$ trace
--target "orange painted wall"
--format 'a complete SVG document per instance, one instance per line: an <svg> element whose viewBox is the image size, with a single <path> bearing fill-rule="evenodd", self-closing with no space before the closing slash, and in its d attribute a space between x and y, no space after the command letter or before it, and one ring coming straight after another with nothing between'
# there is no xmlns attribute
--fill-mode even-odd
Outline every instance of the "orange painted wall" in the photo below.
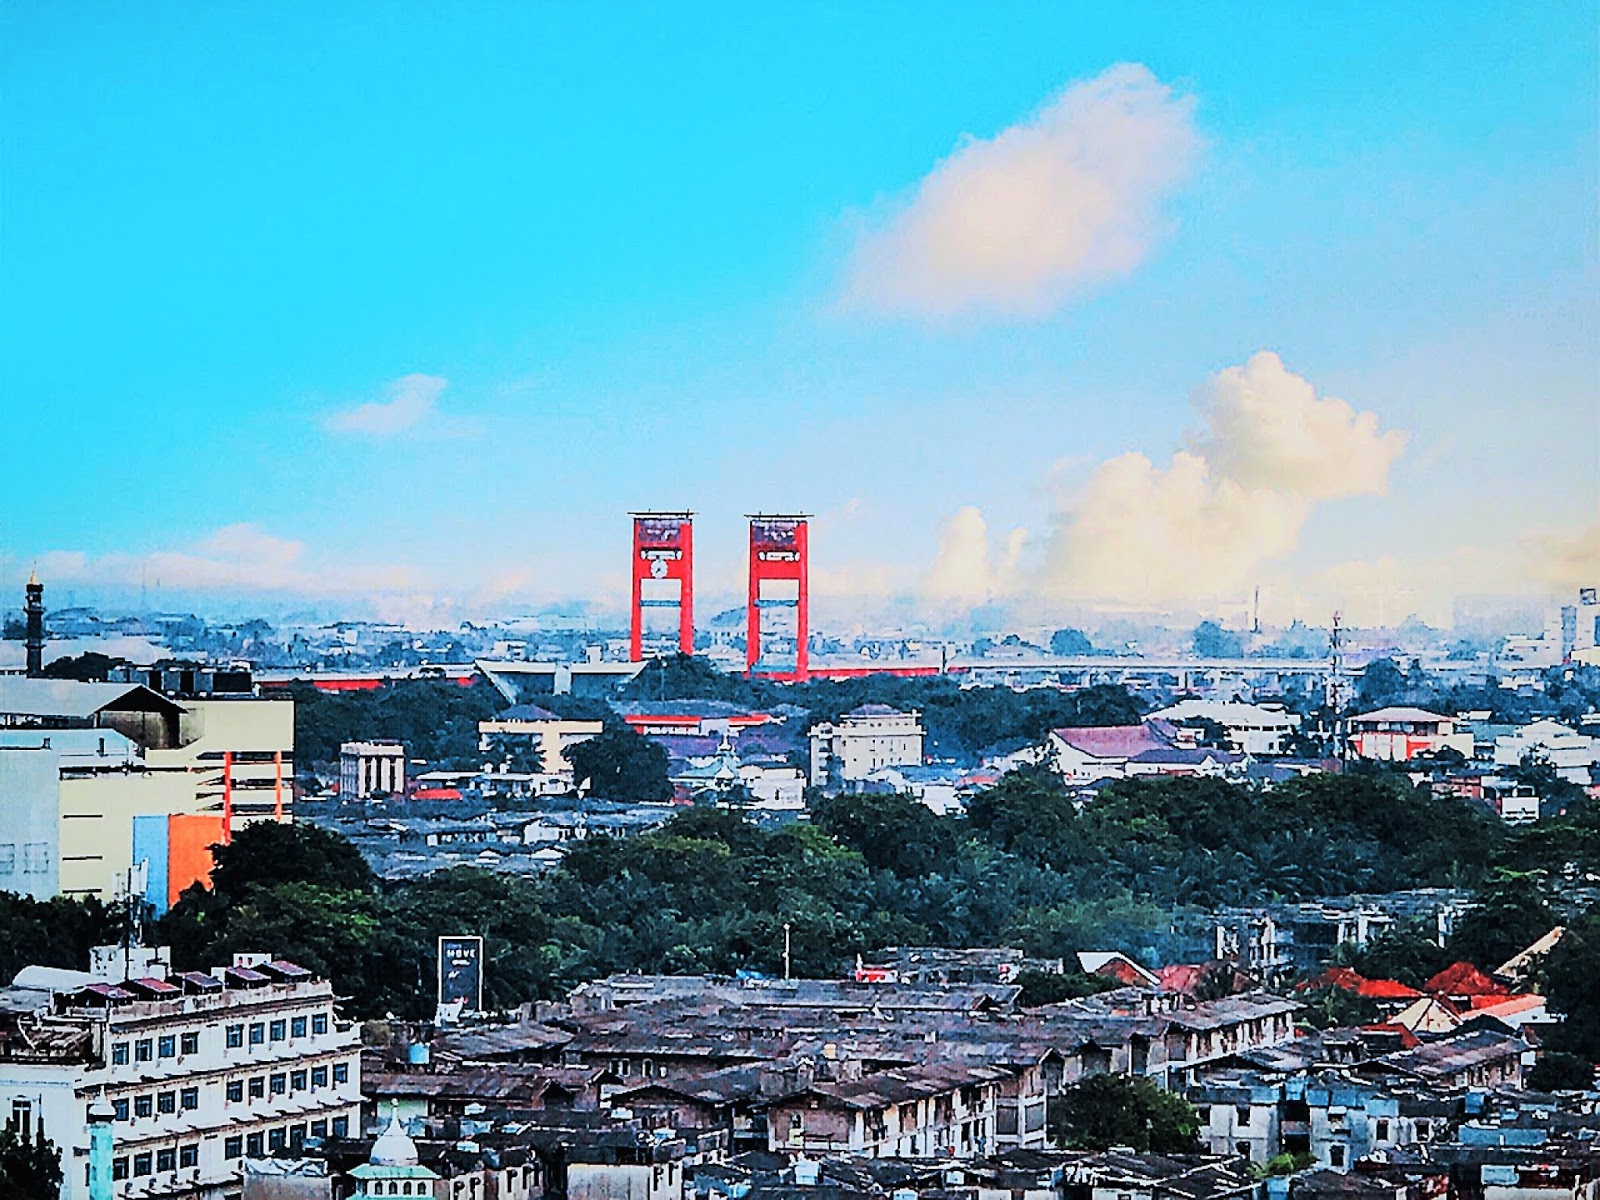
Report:
<svg viewBox="0 0 1600 1200"><path fill-rule="evenodd" d="M197 882L209 888L213 861L210 847L223 841L223 817L206 814L175 814L168 817L168 905L174 904L185 889Z"/></svg>

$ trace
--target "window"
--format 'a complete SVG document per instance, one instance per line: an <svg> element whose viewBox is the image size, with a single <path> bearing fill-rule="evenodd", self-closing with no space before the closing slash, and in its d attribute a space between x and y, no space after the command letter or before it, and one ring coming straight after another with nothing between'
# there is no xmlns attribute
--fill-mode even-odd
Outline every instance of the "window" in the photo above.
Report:
<svg viewBox="0 0 1600 1200"><path fill-rule="evenodd" d="M125 1155L114 1158L112 1165L112 1174L113 1180L126 1180L129 1176L129 1160Z"/></svg>
<svg viewBox="0 0 1600 1200"><path fill-rule="evenodd" d="M250 1025L249 1030L249 1044L253 1046L262 1044L265 1040L265 1024L257 1022Z"/></svg>
<svg viewBox="0 0 1600 1200"><path fill-rule="evenodd" d="M187 1111L199 1108L199 1091L197 1087L186 1087L179 1092L179 1105L182 1110Z"/></svg>
<svg viewBox="0 0 1600 1200"><path fill-rule="evenodd" d="M129 1044L125 1042L118 1042L113 1044L112 1051L112 1065L127 1065L129 1061Z"/></svg>
<svg viewBox="0 0 1600 1200"><path fill-rule="evenodd" d="M1329 1157L1330 1165L1335 1168L1344 1168L1346 1159L1346 1148L1341 1145L1335 1145L1330 1147L1329 1152Z"/></svg>
<svg viewBox="0 0 1600 1200"><path fill-rule="evenodd" d="M243 1137L236 1135L225 1138L224 1155L226 1159L231 1160L242 1157L243 1151Z"/></svg>
<svg viewBox="0 0 1600 1200"><path fill-rule="evenodd" d="M250 1079L248 1083L248 1092L251 1099L259 1099L265 1096L265 1078L259 1076Z"/></svg>
<svg viewBox="0 0 1600 1200"><path fill-rule="evenodd" d="M289 1141L291 1146L297 1150L301 1149L306 1139L307 1127L304 1123L292 1126L289 1131Z"/></svg>
<svg viewBox="0 0 1600 1200"><path fill-rule="evenodd" d="M134 1154L132 1162L132 1170L135 1177L151 1175L153 1170L153 1155L149 1152Z"/></svg>
<svg viewBox="0 0 1600 1200"><path fill-rule="evenodd" d="M120 1098L112 1102L117 1120L124 1121L129 1120L129 1100L126 1098Z"/></svg>
<svg viewBox="0 0 1600 1200"><path fill-rule="evenodd" d="M180 1147L178 1151L178 1164L180 1168L190 1168L198 1165L198 1145L192 1143Z"/></svg>
<svg viewBox="0 0 1600 1200"><path fill-rule="evenodd" d="M226 1047L230 1049L242 1048L244 1041L244 1027L241 1023L227 1026L225 1032Z"/></svg>
<svg viewBox="0 0 1600 1200"><path fill-rule="evenodd" d="M176 1037L172 1035L163 1035L158 1040L158 1058L174 1058L176 1054Z"/></svg>
<svg viewBox="0 0 1600 1200"><path fill-rule="evenodd" d="M153 1041L147 1038L138 1040L135 1044L135 1062L147 1062L153 1059Z"/></svg>
<svg viewBox="0 0 1600 1200"><path fill-rule="evenodd" d="M326 1138L328 1130L328 1122L325 1120L317 1120L310 1123L310 1136L317 1139Z"/></svg>
<svg viewBox="0 0 1600 1200"><path fill-rule="evenodd" d="M342 1116L333 1118L331 1124L331 1132L333 1137L342 1138L348 1136L349 1126L349 1122L348 1117Z"/></svg>
<svg viewBox="0 0 1600 1200"><path fill-rule="evenodd" d="M292 1071L290 1077L290 1087L292 1091L301 1091L306 1090L307 1084L307 1071L303 1070Z"/></svg>
<svg viewBox="0 0 1600 1200"><path fill-rule="evenodd" d="M348 1082L349 1078L349 1066L347 1062L334 1063L332 1070L334 1084L343 1084Z"/></svg>
<svg viewBox="0 0 1600 1200"><path fill-rule="evenodd" d="M238 1103L244 1100L244 1080L235 1079L227 1082L226 1087L226 1100L231 1103Z"/></svg>
<svg viewBox="0 0 1600 1200"><path fill-rule="evenodd" d="M180 1053L184 1055L197 1054L199 1049L199 1034L195 1032L182 1033L180 1040Z"/></svg>
<svg viewBox="0 0 1600 1200"><path fill-rule="evenodd" d="M313 1014L311 1021L311 1030L314 1035L325 1035L328 1031L328 1016L324 1013Z"/></svg>
<svg viewBox="0 0 1600 1200"><path fill-rule="evenodd" d="M177 1108L176 1097L174 1091L165 1091L157 1094L157 1112L164 1114L174 1114Z"/></svg>
<svg viewBox="0 0 1600 1200"><path fill-rule="evenodd" d="M271 1041L281 1041L285 1039L287 1026L286 1021L282 1019L271 1021L269 1035Z"/></svg>
<svg viewBox="0 0 1600 1200"><path fill-rule="evenodd" d="M327 1087L329 1076L327 1065L312 1068L310 1072L310 1083L313 1088Z"/></svg>
<svg viewBox="0 0 1600 1200"><path fill-rule="evenodd" d="M1235 1149L1237 1155L1247 1160L1251 1160L1251 1144L1246 1141L1241 1141L1236 1143Z"/></svg>
<svg viewBox="0 0 1600 1200"><path fill-rule="evenodd" d="M258 1158L263 1156L263 1135L258 1132L247 1135L245 1152L246 1157Z"/></svg>
<svg viewBox="0 0 1600 1200"><path fill-rule="evenodd" d="M1386 1119L1378 1119L1376 1123L1375 1136L1377 1140L1386 1141L1390 1139L1390 1122Z"/></svg>
<svg viewBox="0 0 1600 1200"><path fill-rule="evenodd" d="M1416 1123L1416 1135L1419 1140L1428 1140L1431 1136L1431 1122L1427 1120L1418 1120Z"/></svg>
<svg viewBox="0 0 1600 1200"><path fill-rule="evenodd" d="M48 843L26 843L23 848L24 863L23 867L24 873L48 873L50 862L50 849Z"/></svg>
<svg viewBox="0 0 1600 1200"><path fill-rule="evenodd" d="M1249 1126L1251 1121L1251 1109L1247 1106L1236 1106L1235 1111L1236 1125L1243 1126Z"/></svg>
<svg viewBox="0 0 1600 1200"><path fill-rule="evenodd" d="M270 1092L274 1095L283 1095L287 1090L287 1076L283 1073L274 1073L270 1078Z"/></svg>
<svg viewBox="0 0 1600 1200"><path fill-rule="evenodd" d="M293 1017L290 1024L290 1036L296 1038L301 1038L306 1036L308 1023L305 1016Z"/></svg>
<svg viewBox="0 0 1600 1200"><path fill-rule="evenodd" d="M141 1118L146 1118L152 1116L153 1110L153 1099L151 1095L146 1094L134 1097L134 1116Z"/></svg>
<svg viewBox="0 0 1600 1200"><path fill-rule="evenodd" d="M21 1098L13 1099L11 1111L11 1128L19 1132L24 1141L32 1137L32 1101Z"/></svg>
<svg viewBox="0 0 1600 1200"><path fill-rule="evenodd" d="M286 1130L282 1126L269 1131L267 1144L269 1150L273 1153L278 1153L284 1150L286 1145Z"/></svg>
<svg viewBox="0 0 1600 1200"><path fill-rule="evenodd" d="M171 1148L157 1150L156 1159L156 1171L161 1172L169 1172L176 1169L176 1150Z"/></svg>

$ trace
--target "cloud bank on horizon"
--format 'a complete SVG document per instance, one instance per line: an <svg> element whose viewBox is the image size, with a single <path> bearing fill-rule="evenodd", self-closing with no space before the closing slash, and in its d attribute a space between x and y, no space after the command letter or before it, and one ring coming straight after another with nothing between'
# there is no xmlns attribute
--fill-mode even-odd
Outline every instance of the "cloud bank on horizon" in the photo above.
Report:
<svg viewBox="0 0 1600 1200"><path fill-rule="evenodd" d="M1163 83L1144 65L1123 63L1067 88L1030 118L987 139L967 138L919 183L911 197L859 240L848 268L846 303L896 314L935 318L970 312L1004 315L1038 314L1055 307L1083 287L1133 272L1166 228L1160 203L1189 172L1202 144L1194 123L1194 100Z"/></svg>

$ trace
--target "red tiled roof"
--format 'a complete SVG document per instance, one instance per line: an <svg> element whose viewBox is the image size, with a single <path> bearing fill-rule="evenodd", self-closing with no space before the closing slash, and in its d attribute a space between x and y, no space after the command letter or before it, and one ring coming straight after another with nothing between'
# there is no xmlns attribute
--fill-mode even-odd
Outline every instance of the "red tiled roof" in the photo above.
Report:
<svg viewBox="0 0 1600 1200"><path fill-rule="evenodd" d="M1394 980L1366 978L1352 969L1343 967L1332 967L1316 978L1298 986L1303 990L1318 987L1334 987L1365 998L1376 999L1414 999L1423 995L1419 991Z"/></svg>
<svg viewBox="0 0 1600 1200"><path fill-rule="evenodd" d="M415 800L453 801L462 799L462 793L456 788L419 788L412 792L410 799Z"/></svg>
<svg viewBox="0 0 1600 1200"><path fill-rule="evenodd" d="M1452 964L1425 982L1424 991L1449 996L1504 996L1509 994L1508 989L1491 978L1469 962L1462 961Z"/></svg>
<svg viewBox="0 0 1600 1200"><path fill-rule="evenodd" d="M1096 727L1072 727L1053 730L1054 735L1073 748L1094 757L1105 758L1128 758L1148 751L1171 748L1174 743L1163 727L1165 723L1148 722L1137 725Z"/></svg>

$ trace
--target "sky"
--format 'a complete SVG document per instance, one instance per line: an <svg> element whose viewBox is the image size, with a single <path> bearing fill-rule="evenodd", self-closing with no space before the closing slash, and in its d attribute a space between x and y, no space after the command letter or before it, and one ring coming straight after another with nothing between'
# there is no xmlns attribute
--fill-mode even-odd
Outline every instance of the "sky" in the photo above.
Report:
<svg viewBox="0 0 1600 1200"><path fill-rule="evenodd" d="M571 600L615 601L626 585L630 509L694 509L700 594L712 605L742 589L744 513L811 512L814 591L843 610L892 599L936 614L994 601L1043 616L1089 609L1232 611L1259 586L1267 619L1448 620L1459 596L1559 596L1600 578L1600 68L1595 4L1083 5L17 4L0 7L0 382L8 466L0 475L0 584L10 591L35 567L52 589L230 598L300 594L422 621Z"/></svg>

